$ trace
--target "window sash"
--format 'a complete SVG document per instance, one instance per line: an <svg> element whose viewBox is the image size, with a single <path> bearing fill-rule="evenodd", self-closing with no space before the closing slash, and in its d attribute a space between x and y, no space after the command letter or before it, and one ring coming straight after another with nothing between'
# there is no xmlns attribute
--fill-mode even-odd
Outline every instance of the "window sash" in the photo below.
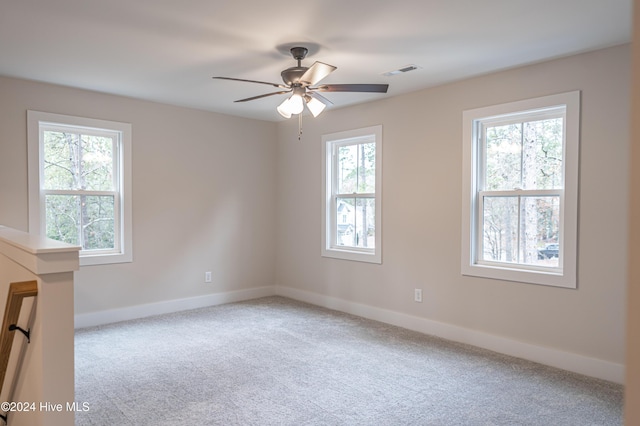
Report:
<svg viewBox="0 0 640 426"><path fill-rule="evenodd" d="M357 146L368 144L373 144L377 151L377 145L373 134L366 137L355 138L351 140L336 142L332 143L332 149L331 182L331 188L332 196L340 196L345 194L338 192L340 181L338 174L340 160L339 157L339 149L348 146ZM356 185L356 191L352 193L348 193L349 195L356 194L360 194L364 195L369 194L374 194L376 193L367 193L359 192ZM374 161L374 173L375 171L376 164Z"/></svg>
<svg viewBox="0 0 640 426"><path fill-rule="evenodd" d="M566 151L566 106L557 106L555 107L545 108L538 110L527 111L511 114L506 117L502 116L478 119L474 121L475 130L474 135L474 141L478 153L477 158L478 160L476 181L478 190L482 190L486 188L486 176L488 164L487 153L487 142L486 135L489 128L515 124L522 124L546 120L562 118L563 129L562 158L562 182L561 189L565 187ZM512 188L516 190L519 188Z"/></svg>
<svg viewBox="0 0 640 426"><path fill-rule="evenodd" d="M75 135L82 141L82 136L97 137L104 137L112 140L111 158L112 164L111 172L112 176L112 187L115 191L122 192L121 184L122 180L121 172L122 156L122 132L117 131L89 128L85 128L81 126L72 126L40 122L39 131L39 144L40 160L39 164L40 172L40 184L41 190L44 190L45 180L44 170L45 166L44 162L45 158L44 147L45 132L54 132L67 133ZM80 190L78 187L73 190Z"/></svg>
<svg viewBox="0 0 640 426"><path fill-rule="evenodd" d="M44 190L42 191L45 208L42 209L45 219L43 223L45 234L48 229L46 218L46 196L50 195L73 196L85 196L89 197L94 196L113 197L113 207L114 213L113 217L114 239L114 247L106 249L84 249L85 244L83 232L79 232L77 245L81 246L80 255L98 255L120 253L122 241L121 234L121 215L116 212L121 211L120 206L120 194L115 191L91 191L69 190ZM87 224L80 223L81 228Z"/></svg>
<svg viewBox="0 0 640 426"><path fill-rule="evenodd" d="M476 234L474 239L475 243L473 259L479 265L505 267L512 268L516 267L523 270L539 271L557 273L562 273L563 269L564 251L564 240L563 236L564 222L563 205L564 207L564 190L515 190L511 191L478 191L476 206L477 204L475 227ZM522 224L520 215L521 209L521 201L523 198L548 197L558 197L559 221L558 225L559 233L558 239L559 249L558 267L551 266L535 265L522 262L519 258L516 262L507 262L485 259L483 255L485 238L484 239L485 219L484 210L485 198L495 197L516 198L518 201L518 210L517 225L518 230ZM518 240L517 246L520 247L520 232L517 232Z"/></svg>

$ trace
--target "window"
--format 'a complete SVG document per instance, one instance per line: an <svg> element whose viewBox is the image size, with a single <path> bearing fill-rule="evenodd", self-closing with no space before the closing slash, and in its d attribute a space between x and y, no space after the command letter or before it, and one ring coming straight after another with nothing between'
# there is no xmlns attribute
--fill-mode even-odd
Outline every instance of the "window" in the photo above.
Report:
<svg viewBox="0 0 640 426"><path fill-rule="evenodd" d="M130 177L131 125L127 124L32 111L28 111L29 167L29 232L45 235L49 238L80 246L80 265L86 265L125 262L132 261L131 242L131 181Z"/></svg>
<svg viewBox="0 0 640 426"><path fill-rule="evenodd" d="M464 145L462 273L468 275L572 288L576 288L577 211L580 92L572 92L473 110L464 111Z"/></svg>
<svg viewBox="0 0 640 426"><path fill-rule="evenodd" d="M322 241L322 256L375 263L381 263L381 167L382 125L332 134L323 136L324 155Z"/></svg>

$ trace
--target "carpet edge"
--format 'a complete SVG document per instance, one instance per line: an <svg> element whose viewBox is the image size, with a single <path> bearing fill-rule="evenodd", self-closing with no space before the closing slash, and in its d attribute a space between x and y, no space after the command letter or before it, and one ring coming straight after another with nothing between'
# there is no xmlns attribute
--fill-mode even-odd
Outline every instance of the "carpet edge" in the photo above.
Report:
<svg viewBox="0 0 640 426"><path fill-rule="evenodd" d="M209 294L205 295L126 307L74 315L75 323L74 328L77 329L141 318L157 315L170 313L235 302L276 295L275 290L275 286L265 286L226 292Z"/></svg>
<svg viewBox="0 0 640 426"><path fill-rule="evenodd" d="M296 300L386 323L415 331L474 346L550 366L619 384L624 384L625 370L624 365L583 355L536 345L445 323L439 322L394 311L388 310L294 288L277 286L276 295L290 298Z"/></svg>

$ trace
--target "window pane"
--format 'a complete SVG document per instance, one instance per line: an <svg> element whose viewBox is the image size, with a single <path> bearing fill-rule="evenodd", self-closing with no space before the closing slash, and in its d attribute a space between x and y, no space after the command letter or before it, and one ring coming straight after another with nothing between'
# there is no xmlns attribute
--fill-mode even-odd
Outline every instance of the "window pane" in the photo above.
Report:
<svg viewBox="0 0 640 426"><path fill-rule="evenodd" d="M115 249L114 196L66 195L46 195L46 237L72 244L81 246L82 250Z"/></svg>
<svg viewBox="0 0 640 426"><path fill-rule="evenodd" d="M113 139L109 137L82 135L82 160L80 169L81 175L80 188L93 191L110 191L114 189L113 171L114 169L113 158L114 146Z"/></svg>
<svg viewBox="0 0 640 426"><path fill-rule="evenodd" d="M110 191L114 189L113 173L114 167L113 157L114 147L113 138L101 136L81 135L76 133L49 131L44 131L44 189L62 189L101 190Z"/></svg>
<svg viewBox="0 0 640 426"><path fill-rule="evenodd" d="M77 134L48 131L44 131L44 140L43 144L44 154L44 162L43 166L44 174L44 189L77 189L77 161L79 142Z"/></svg>
<svg viewBox="0 0 640 426"><path fill-rule="evenodd" d="M514 197L484 197L483 212L483 237L482 260L552 267L559 267L559 196L539 197Z"/></svg>
<svg viewBox="0 0 640 426"><path fill-rule="evenodd" d="M46 232L47 237L53 239L80 246L79 237L80 219L79 196L69 195L49 195L45 196Z"/></svg>
<svg viewBox="0 0 640 426"><path fill-rule="evenodd" d="M484 197L483 211L483 238L482 259L490 261L511 262L518 262L518 197Z"/></svg>
<svg viewBox="0 0 640 426"><path fill-rule="evenodd" d="M336 237L337 245L342 246L366 248L375 248L375 198L338 198L337 203L337 221L336 225L337 239Z"/></svg>
<svg viewBox="0 0 640 426"><path fill-rule="evenodd" d="M486 147L485 151L486 161L485 188L488 190L511 190L521 187L521 154L522 128L520 123L490 127L486 128Z"/></svg>
<svg viewBox="0 0 640 426"><path fill-rule="evenodd" d="M558 118L488 127L485 135L486 139L485 156L486 165L485 182L485 190L537 189L557 189L563 186L562 170L563 128L563 118Z"/></svg>
<svg viewBox="0 0 640 426"><path fill-rule="evenodd" d="M356 242L358 247L369 248L375 248L375 199L371 198L361 198L357 200L356 209Z"/></svg>
<svg viewBox="0 0 640 426"><path fill-rule="evenodd" d="M351 145L349 146L339 146L338 151L337 186L338 193L343 194L351 194L357 192L357 145Z"/></svg>
<svg viewBox="0 0 640 426"><path fill-rule="evenodd" d="M114 196L84 196L82 202L81 209L83 220L83 250L114 249L115 234L114 221Z"/></svg>
<svg viewBox="0 0 640 426"><path fill-rule="evenodd" d="M559 267L559 201L559 195L550 197L522 197L520 208L521 212L520 241L520 263L540 266Z"/></svg>
<svg viewBox="0 0 640 426"><path fill-rule="evenodd" d="M356 226L356 208L355 210L356 200L353 198L338 198L336 206L337 215L336 226L336 245L341 246L356 246L355 242L356 238L355 234Z"/></svg>
<svg viewBox="0 0 640 426"><path fill-rule="evenodd" d="M339 194L366 193L375 193L375 143L360 144L341 146L338 149L337 189Z"/></svg>
<svg viewBox="0 0 640 426"><path fill-rule="evenodd" d="M363 193L375 193L375 158L376 152L375 147L375 143L367 143L358 145L359 163L358 167L359 179L358 178L359 183L358 192Z"/></svg>
<svg viewBox="0 0 640 426"><path fill-rule="evenodd" d="M523 189L553 189L562 188L563 184L562 174L563 124L563 118L550 119L523 123L524 140L523 145Z"/></svg>

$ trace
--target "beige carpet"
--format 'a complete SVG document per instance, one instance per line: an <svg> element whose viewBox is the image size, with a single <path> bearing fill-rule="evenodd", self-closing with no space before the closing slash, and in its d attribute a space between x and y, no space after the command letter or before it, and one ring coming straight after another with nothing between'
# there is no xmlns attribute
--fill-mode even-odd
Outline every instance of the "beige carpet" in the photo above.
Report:
<svg viewBox="0 0 640 426"><path fill-rule="evenodd" d="M428 336L392 326L278 297L260 299L81 330L76 332L76 402L89 404L89 411L76 413L76 425L463 425L622 425L623 390L622 386Z"/></svg>

